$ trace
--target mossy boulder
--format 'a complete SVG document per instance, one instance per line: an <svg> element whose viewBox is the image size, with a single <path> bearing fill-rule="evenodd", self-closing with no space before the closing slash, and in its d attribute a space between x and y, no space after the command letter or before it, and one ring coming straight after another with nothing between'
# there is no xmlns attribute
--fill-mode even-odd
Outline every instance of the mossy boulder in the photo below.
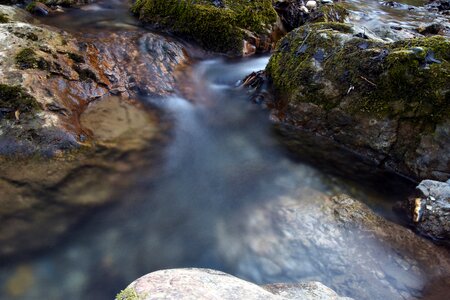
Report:
<svg viewBox="0 0 450 300"><path fill-rule="evenodd" d="M144 21L164 28L184 36L192 38L208 50L241 56L242 52L244 39L251 43L259 50L267 50L267 44L272 44L276 39L270 35L277 26L277 15L270 0L256 0L252 1L238 0L225 0L220 2L222 6L213 1L205 0L194 1L188 0L137 0L132 7L132 12L136 14Z"/></svg>
<svg viewBox="0 0 450 300"><path fill-rule="evenodd" d="M375 38L369 38L362 32L358 32L350 25L334 23L318 23L305 26L292 32L279 42L275 53L271 59L266 70L272 82L276 94L283 104L281 110L285 113L284 122L331 137L338 142L373 159L375 163L390 167L401 173L416 179L425 178L447 179L450 175L450 157L445 150L450 148L450 140L448 135L450 118L450 41L443 37L418 38L391 43L386 43Z"/></svg>

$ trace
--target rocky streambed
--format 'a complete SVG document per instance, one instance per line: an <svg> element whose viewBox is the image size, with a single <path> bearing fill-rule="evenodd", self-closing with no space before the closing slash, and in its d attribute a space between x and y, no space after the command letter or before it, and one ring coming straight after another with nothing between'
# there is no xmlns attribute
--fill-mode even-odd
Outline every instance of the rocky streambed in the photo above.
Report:
<svg viewBox="0 0 450 300"><path fill-rule="evenodd" d="M125 1L10 1L0 7L0 222L0 297L7 299L112 299L117 293L117 299L336 299L351 297L355 299L438 299L448 292L450 265L448 252L449 200L449 173L449 22L447 1L405 3L366 1L228 1L171 1L139 0L130 5ZM161 269L185 267L209 269L177 269L152 273L123 288L143 274ZM247 282L211 269L218 269L254 283Z"/></svg>

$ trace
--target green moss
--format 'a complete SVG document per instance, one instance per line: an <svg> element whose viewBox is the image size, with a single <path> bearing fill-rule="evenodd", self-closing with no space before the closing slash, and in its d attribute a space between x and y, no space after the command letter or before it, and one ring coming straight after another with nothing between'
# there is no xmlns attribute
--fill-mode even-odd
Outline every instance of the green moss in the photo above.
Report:
<svg viewBox="0 0 450 300"><path fill-rule="evenodd" d="M6 23L10 22L10 21L7 15L6 15L2 13L0 13L0 23Z"/></svg>
<svg viewBox="0 0 450 300"><path fill-rule="evenodd" d="M277 50L268 64L267 71L272 80L277 93L291 103L300 102L315 103L328 111L343 102L347 103L344 109L351 113L365 113L376 116L397 116L421 123L437 123L450 115L450 41L442 37L433 37L407 40L390 44L364 39L351 35L348 27L340 27L335 24L320 23L302 27L292 32L278 43Z"/></svg>
<svg viewBox="0 0 450 300"><path fill-rule="evenodd" d="M13 34L20 38L25 39L27 39L33 41L38 41L39 38L38 37L35 33L31 32L25 32L13 31Z"/></svg>
<svg viewBox="0 0 450 300"><path fill-rule="evenodd" d="M130 287L128 287L120 292L116 297L115 300L138 300L140 299L138 295L134 289Z"/></svg>
<svg viewBox="0 0 450 300"><path fill-rule="evenodd" d="M40 107L36 100L19 86L15 86L0 84L0 108L5 109L12 111L20 110L22 112L28 112L33 111L40 110Z"/></svg>
<svg viewBox="0 0 450 300"><path fill-rule="evenodd" d="M317 11L314 12L312 18L313 18L313 22L332 22L343 23L348 16L349 15L348 11L342 4L336 3L333 5L322 5L318 7Z"/></svg>
<svg viewBox="0 0 450 300"><path fill-rule="evenodd" d="M97 82L98 80L96 75L92 70L88 69L83 69L77 66L74 68L77 73L78 73L80 81L89 81L91 80Z"/></svg>
<svg viewBox="0 0 450 300"><path fill-rule="evenodd" d="M25 48L20 51L17 54L15 58L16 63L19 68L24 69L40 69L44 70L48 69L48 62L46 61L42 58L38 57L36 53L33 49L29 48Z"/></svg>
<svg viewBox="0 0 450 300"><path fill-rule="evenodd" d="M67 54L70 59L71 59L76 63L84 63L85 61L84 57L83 56L76 53L69 53Z"/></svg>
<svg viewBox="0 0 450 300"><path fill-rule="evenodd" d="M242 41L244 37L244 29L258 34L263 33L267 30L276 22L277 16L273 8L270 0L256 0L252 1L238 0L224 0L225 8L216 7L209 1L173 0L137 0L133 6L132 11L140 16L143 21L162 26L180 34L193 38L207 49L219 52L239 53L242 48Z"/></svg>
<svg viewBox="0 0 450 300"><path fill-rule="evenodd" d="M31 2L27 5L25 9L30 12L32 12L36 6L36 1L32 1L34 2Z"/></svg>
<svg viewBox="0 0 450 300"><path fill-rule="evenodd" d="M316 23L303 26L293 31L278 43L277 50L272 57L267 67L268 74L270 75L275 86L279 93L289 101L294 102L299 102L307 101L321 106L325 108L330 109L337 105L337 100L325 95L326 90L322 82L317 77L318 69L322 63L317 62L313 56L323 56L323 61L328 60L338 43L338 38L333 36L333 31L337 29L345 33L349 33L352 29L349 25L338 23Z"/></svg>

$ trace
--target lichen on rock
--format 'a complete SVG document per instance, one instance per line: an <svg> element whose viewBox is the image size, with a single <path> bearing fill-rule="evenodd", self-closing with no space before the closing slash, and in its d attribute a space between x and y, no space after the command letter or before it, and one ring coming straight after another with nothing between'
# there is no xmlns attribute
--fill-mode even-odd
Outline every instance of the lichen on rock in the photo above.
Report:
<svg viewBox="0 0 450 300"><path fill-rule="evenodd" d="M118 294L117 295L115 299L118 300L138 300L140 299L135 290L131 287L127 287L127 288L123 290Z"/></svg>
<svg viewBox="0 0 450 300"><path fill-rule="evenodd" d="M1 13L0 14L0 23L8 23L9 21L9 19L5 14Z"/></svg>

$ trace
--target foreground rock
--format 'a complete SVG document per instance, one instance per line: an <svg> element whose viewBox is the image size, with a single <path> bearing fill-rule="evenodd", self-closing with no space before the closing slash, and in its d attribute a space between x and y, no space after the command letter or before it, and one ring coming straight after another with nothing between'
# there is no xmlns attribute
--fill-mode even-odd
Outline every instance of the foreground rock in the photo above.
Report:
<svg viewBox="0 0 450 300"><path fill-rule="evenodd" d="M252 1L236 0L211 1L207 0L193 2L184 0L137 0L131 10L140 17L140 19L151 24L194 39L203 46L209 50L226 53L234 56L238 56L260 52L268 52L279 38L280 25L277 20L277 15L270 0L256 0Z"/></svg>
<svg viewBox="0 0 450 300"><path fill-rule="evenodd" d="M315 300L324 300L328 299L333 300L350 300L353 298L345 297L340 297L336 292L319 282L315 281L310 282L296 283L283 284L285 283L269 284L262 287L267 290L276 295L282 296L284 300L285 299L292 299Z"/></svg>
<svg viewBox="0 0 450 300"><path fill-rule="evenodd" d="M300 284L277 284L260 287L254 284L232 276L222 272L208 269L171 269L169 270L157 271L144 276L131 283L127 288L117 295L116 300L143 300L147 299L184 300L190 299L203 300L217 299L230 300L238 300L242 299L255 300L311 299L336 300L350 300L350 298L339 297L336 293L322 284L317 282L313 282Z"/></svg>
<svg viewBox="0 0 450 300"><path fill-rule="evenodd" d="M222 253L230 264L235 266L232 273L259 283L262 277L265 282L277 281L310 280L322 282L340 294L358 299L409 299L421 296L429 284L441 279L449 281L450 275L450 259L447 251L418 236L408 229L390 222L375 214L366 205L345 195L330 197L313 191L301 190L298 197L307 197L308 201L301 201L292 196L283 196L252 210L251 214L244 212L235 216L233 226L224 225L223 230L218 232L219 244L226 250ZM445 284L435 289L435 293L449 290Z"/></svg>
<svg viewBox="0 0 450 300"><path fill-rule="evenodd" d="M135 168L149 166L155 153L150 146L167 138L159 132L168 124L163 124L157 114L135 100L136 94L153 95L167 95L174 91L175 69L187 59L181 47L175 43L153 34L138 31L122 32L88 38L80 37L76 38L53 28L33 25L26 22L30 17L22 10L6 6L0 6L0 13L5 19L0 25L0 187L2 194L0 201L0 219L3 225L0 229L0 256L18 254L50 245L69 228L93 209L114 201L114 193L133 181L131 174ZM118 157L122 158L120 163L116 162ZM32 238L39 235L40 239Z"/></svg>
<svg viewBox="0 0 450 300"><path fill-rule="evenodd" d="M415 179L429 178L446 181L450 176L450 119L450 106L449 97L450 83L447 79L450 68L450 41L443 37L423 38L387 43L357 31L348 25L333 23L321 23L302 27L292 32L281 41L266 70L275 90L276 101L270 104L275 116L293 141L297 133L311 132L328 138L370 160L375 164Z"/></svg>
<svg viewBox="0 0 450 300"><path fill-rule="evenodd" d="M409 214L419 232L429 237L438 241L442 241L450 246L450 180L446 182L441 182L429 180L423 180L417 187L416 194L409 198L408 204Z"/></svg>

